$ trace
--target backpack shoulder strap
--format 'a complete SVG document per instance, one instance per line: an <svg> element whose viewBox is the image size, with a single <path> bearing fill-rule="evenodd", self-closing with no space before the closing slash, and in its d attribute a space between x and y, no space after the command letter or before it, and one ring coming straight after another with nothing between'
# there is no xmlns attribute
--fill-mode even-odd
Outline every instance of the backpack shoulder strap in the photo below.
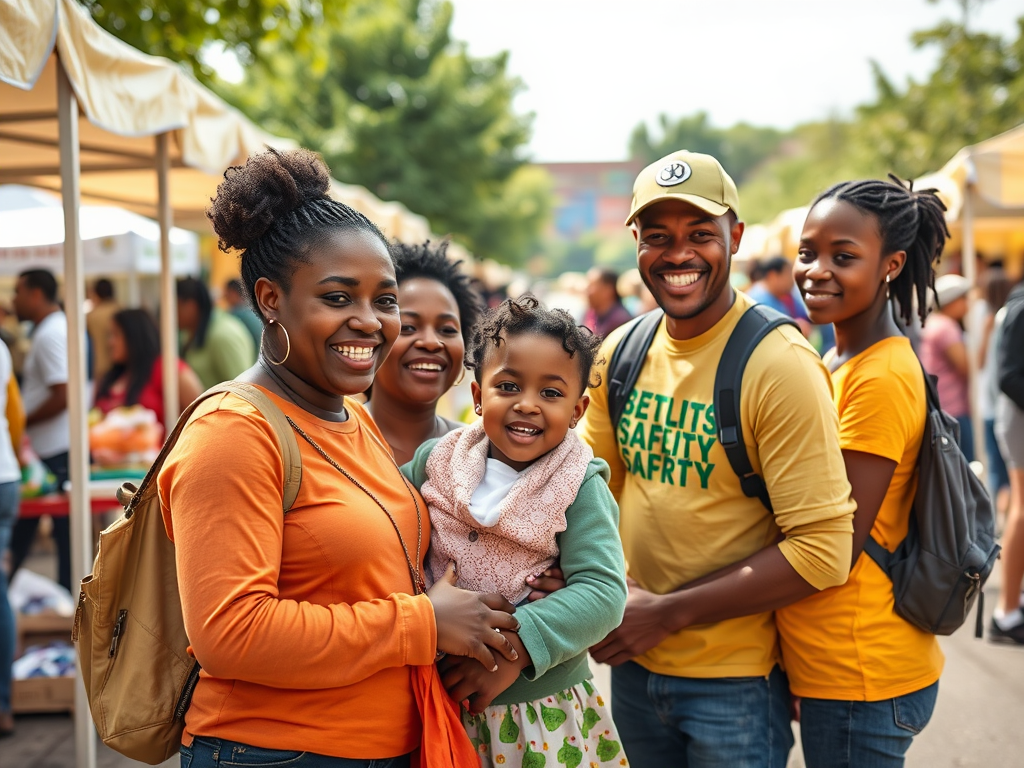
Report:
<svg viewBox="0 0 1024 768"><path fill-rule="evenodd" d="M284 413L255 385L238 381L228 381L214 388L229 392L245 400L255 407L264 416L275 432L282 455L284 468L283 510L286 515L295 502L301 482L302 468L300 452L295 435Z"/></svg>
<svg viewBox="0 0 1024 768"><path fill-rule="evenodd" d="M870 534L864 544L864 551L880 568L887 575L892 578L892 567L896 556L883 546ZM935 378L926 371L919 360L926 392L926 416L941 410ZM930 420L926 417L924 440L929 438ZM908 533L913 529L916 523L915 513L911 515ZM921 461L920 452L917 461Z"/></svg>
<svg viewBox="0 0 1024 768"><path fill-rule="evenodd" d="M627 324L625 332L612 354L606 373L608 380L608 394L609 412L613 428L617 425L623 413L626 403L643 367L647 354L664 314L662 310L656 309L632 320Z"/></svg>
<svg viewBox="0 0 1024 768"><path fill-rule="evenodd" d="M749 358L760 342L773 330L783 325L796 325L792 319L775 310L763 305L754 305L746 310L728 339L717 369L714 390L714 406L718 429L718 436L733 470L740 480L741 488L746 496L759 499L768 511L773 511L767 488L763 478L755 473L750 462L742 432L741 405L741 387L744 370Z"/></svg>
<svg viewBox="0 0 1024 768"><path fill-rule="evenodd" d="M125 517L131 517L140 501L148 495L145 491L155 485L156 478L186 425L199 405L207 399L217 394L230 393L237 395L258 409L271 425L277 437L284 464L283 510L286 515L294 503L301 481L301 457L296 439L282 411L256 386L245 382L229 381L214 386L204 392L184 409L173 428L166 438L160 452L137 489L129 482L117 490L117 498L125 507Z"/></svg>

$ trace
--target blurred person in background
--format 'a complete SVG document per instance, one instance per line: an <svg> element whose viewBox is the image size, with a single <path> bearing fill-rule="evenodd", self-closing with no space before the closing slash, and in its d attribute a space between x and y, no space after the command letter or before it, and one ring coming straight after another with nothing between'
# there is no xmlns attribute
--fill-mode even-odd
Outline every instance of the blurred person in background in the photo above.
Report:
<svg viewBox="0 0 1024 768"><path fill-rule="evenodd" d="M428 439L441 437L461 425L436 414L438 400L464 376L464 352L480 313L482 300L470 281L446 255L447 241L432 248L429 241L421 245L396 244L393 248L401 322L400 335L376 375L366 406L401 466L411 460L417 448Z"/></svg>
<svg viewBox="0 0 1024 768"><path fill-rule="evenodd" d="M19 443L24 423L24 415L19 400L16 408L12 408L8 396L14 382L12 358L5 345L0 344L0 738L12 735L14 724L11 708L12 664L14 659L15 633L15 619L8 598L8 582L6 569L6 554L18 512L19 490L21 475L15 446ZM14 394L18 391L15 383L13 389Z"/></svg>
<svg viewBox="0 0 1024 768"><path fill-rule="evenodd" d="M8 305L0 303L0 339L7 347L12 357L14 375L16 378L20 377L27 349L27 340L18 318Z"/></svg>
<svg viewBox="0 0 1024 768"><path fill-rule="evenodd" d="M57 300L57 283L52 273L44 269L33 269L21 273L16 284L13 302L19 320L32 322L31 345L24 364L22 391L27 431L34 452L55 477L57 488L62 490L69 477L69 455L70 437L67 407L68 359L67 344L67 319ZM68 516L54 516L53 532L58 554L58 582L70 591L71 584L70 541ZM18 519L11 537L12 575L18 569L31 548L39 522L39 517Z"/></svg>
<svg viewBox="0 0 1024 768"><path fill-rule="evenodd" d="M162 359L159 329L151 315L145 309L125 309L113 315L105 347L111 366L106 375L96 384L95 407L105 414L118 407L138 404L154 412L159 423L166 428L163 395ZM204 391L200 380L184 361L178 360L179 413Z"/></svg>
<svg viewBox="0 0 1024 768"><path fill-rule="evenodd" d="M597 335L604 337L631 319L631 314L622 303L622 299L618 291L619 274L611 269L594 267L587 274L586 298L589 307L582 323Z"/></svg>
<svg viewBox="0 0 1024 768"><path fill-rule="evenodd" d="M244 288L240 279L235 278L227 282L224 288L223 297L229 313L243 323L253 339L255 347L259 348L262 331L262 324L246 298Z"/></svg>
<svg viewBox="0 0 1024 768"><path fill-rule="evenodd" d="M994 612L989 637L992 641L1024 644L1024 611L1020 607L1022 581L1024 581L1024 284L1019 284L1011 292L1007 300L996 346L998 383L1000 394L996 410L996 434L1008 471L1010 486L1010 500L1007 520L1002 539L1002 585L999 604Z"/></svg>
<svg viewBox="0 0 1024 768"><path fill-rule="evenodd" d="M752 275L752 284L746 293L756 302L768 306L794 319L806 337L810 334L811 325L805 308L796 290L793 274L793 263L783 256L775 256L760 264L759 280L754 281Z"/></svg>
<svg viewBox="0 0 1024 768"><path fill-rule="evenodd" d="M978 355L979 373L976 391L980 415L984 422L984 432L988 487L991 497L995 500L997 511L1001 514L1005 513L1008 500L1009 476L995 434L995 414L999 393L997 366L997 317L1006 316L1002 311L1013 285L1001 267L990 267L983 272L979 281L983 300L976 303L984 313L979 319L979 346Z"/></svg>
<svg viewBox="0 0 1024 768"><path fill-rule="evenodd" d="M958 420L960 427L960 447L967 459L972 462L975 458L970 405L968 391L968 355L963 329L961 323L968 310L967 296L971 288L970 282L960 275L949 274L939 277L935 282L936 308L927 317L921 335L921 361L927 372L937 377L937 388L942 409Z"/></svg>
<svg viewBox="0 0 1024 768"><path fill-rule="evenodd" d="M177 282L177 301L178 321L182 342L182 357L199 378L205 389L225 381L231 380L256 363L256 347L249 332L240 320L213 306L209 291L204 283L194 278L184 278Z"/></svg>
<svg viewBox="0 0 1024 768"><path fill-rule="evenodd" d="M92 357L92 380L97 381L102 379L111 368L112 362L109 355L107 341L115 314L119 311L120 307L115 298L113 283L108 278L99 278L93 283L90 293L92 308L86 317L86 327L89 338Z"/></svg>

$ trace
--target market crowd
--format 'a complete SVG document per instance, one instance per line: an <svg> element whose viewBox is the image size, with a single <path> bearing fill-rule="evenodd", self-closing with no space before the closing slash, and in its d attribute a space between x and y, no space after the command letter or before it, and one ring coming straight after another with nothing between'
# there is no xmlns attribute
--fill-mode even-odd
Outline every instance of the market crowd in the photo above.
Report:
<svg viewBox="0 0 1024 768"><path fill-rule="evenodd" d="M896 613L891 579L867 549L896 550L911 528L927 409L926 371L936 377L941 407L956 419L965 460L981 457L1003 532L1002 598L987 633L994 641L1024 644L1024 339L1024 292L997 263L987 264L976 286L946 268L944 208L936 194L897 181L854 180L834 185L812 201L794 262L781 255L749 266L745 291L734 288L732 260L745 234L736 186L716 158L680 150L640 172L626 225L636 238L638 281L596 266L586 276L582 318L527 296L486 298L441 243L393 244L362 214L328 197L329 172L316 154L268 151L227 172L208 213L222 248L241 252L240 277L212 293L198 278L177 283L181 408L218 383L235 379L257 388L289 419L301 453L302 479L296 498L282 515L284 470L274 426L262 411L235 393L219 392L200 403L158 475L165 529L175 545L185 627L202 672L186 716L182 768L224 765L407 766L436 753L457 766L785 766L794 743L792 720L797 717L807 766L901 766L913 739L927 726L939 695L943 658L936 637ZM41 461L61 489L68 476L67 326L52 273L29 269L18 278L12 306L28 337L7 324L0 361L0 546L17 570L37 535L38 518L17 518L21 465ZM110 280L97 280L88 317L91 381L97 422L139 405L164 432L160 335L151 313L118 305ZM780 319L749 352L734 406L718 402L716 376L731 338L756 306L769 306ZM9 705L13 618L0 595L0 733L14 728ZM61 584L70 589L67 518L53 518ZM454 729L442 727L445 710L422 705L440 695L459 703ZM588 659L612 665L611 691L595 688ZM742 474L720 439L726 420L738 436ZM973 403L967 376L980 370ZM462 394L466 411L445 405Z"/></svg>

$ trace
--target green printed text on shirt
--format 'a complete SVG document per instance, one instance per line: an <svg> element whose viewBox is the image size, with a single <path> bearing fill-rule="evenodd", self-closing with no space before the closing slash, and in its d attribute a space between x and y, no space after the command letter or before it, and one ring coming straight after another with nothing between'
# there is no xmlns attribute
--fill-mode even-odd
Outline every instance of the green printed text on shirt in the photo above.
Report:
<svg viewBox="0 0 1024 768"><path fill-rule="evenodd" d="M617 437L623 459L630 472L648 481L683 487L699 487L706 490L715 465L710 458L710 450L717 440L717 428L713 405L685 399L677 400L672 397L635 388L627 401L619 424Z"/></svg>

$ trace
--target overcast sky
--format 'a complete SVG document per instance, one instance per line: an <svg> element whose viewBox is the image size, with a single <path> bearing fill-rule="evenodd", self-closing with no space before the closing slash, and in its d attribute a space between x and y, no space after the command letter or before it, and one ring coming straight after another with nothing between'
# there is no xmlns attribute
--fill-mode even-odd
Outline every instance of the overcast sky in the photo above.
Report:
<svg viewBox="0 0 1024 768"><path fill-rule="evenodd" d="M874 58L892 79L902 84L908 75L923 77L935 63L934 52L912 50L910 33L959 14L958 2L944 0L934 5L921 0L545 0L454 0L453 32L476 56L510 50L510 71L526 84L515 108L536 114L530 151L537 161L625 160L630 131L641 120L653 121L661 112L679 116L706 110L715 125L727 126L739 121L785 128L834 113L849 114L856 105L873 99L873 85L869 61ZM1015 37L1015 18L1024 14L1023 0L990 0L973 14L971 27Z"/></svg>

